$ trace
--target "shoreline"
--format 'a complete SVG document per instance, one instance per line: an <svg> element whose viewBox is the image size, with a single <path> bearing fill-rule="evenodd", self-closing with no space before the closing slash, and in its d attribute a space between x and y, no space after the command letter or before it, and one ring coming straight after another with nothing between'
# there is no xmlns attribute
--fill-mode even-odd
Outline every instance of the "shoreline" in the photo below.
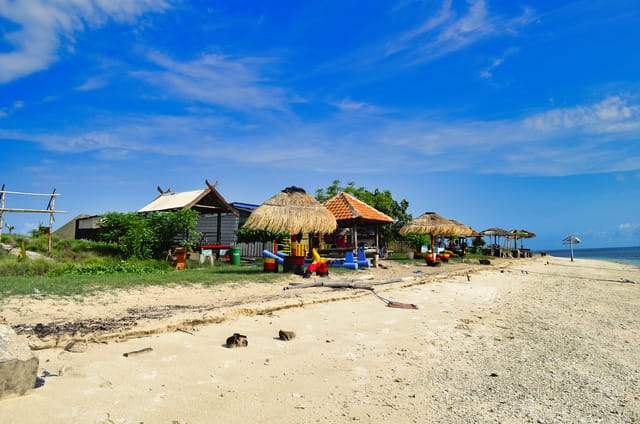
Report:
<svg viewBox="0 0 640 424"><path fill-rule="evenodd" d="M0 421L17 423L64 422L354 422L519 422L580 421L627 422L640 421L640 313L640 268L611 262L548 257L527 259L505 260L496 265L456 270L444 268L442 275L428 275L424 281L379 287L385 298L417 304L418 310L390 308L369 293L315 288L283 291L264 303L251 297L252 303L230 306L228 318L218 323L106 343L87 343L77 351L56 347L34 352L40 359L40 375L47 371L43 386L22 396L0 400ZM247 348L228 349L223 346L227 337L236 332L246 335L249 343ZM239 286L220 296L230 303L233 295L246 298L255 287ZM114 298L101 304L94 299L98 311L123 308ZM287 342L278 339L278 330L294 331L297 337ZM270 304L277 306L299 302L299 306L269 309ZM143 353L124 358L123 354L150 348ZM404 275L413 275L414 269L406 269Z"/></svg>

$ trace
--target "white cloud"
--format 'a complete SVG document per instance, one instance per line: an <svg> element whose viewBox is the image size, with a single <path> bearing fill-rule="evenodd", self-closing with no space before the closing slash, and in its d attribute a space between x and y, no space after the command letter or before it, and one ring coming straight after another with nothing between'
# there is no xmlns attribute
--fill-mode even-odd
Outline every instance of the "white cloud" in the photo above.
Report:
<svg viewBox="0 0 640 424"><path fill-rule="evenodd" d="M534 115L524 120L524 126L528 129L543 132L557 132L565 130L580 130L586 133L596 134L603 133L615 133L634 132L640 130L640 105L630 105L628 101L618 96L610 96L598 103L591 105L555 109Z"/></svg>
<svg viewBox="0 0 640 424"><path fill-rule="evenodd" d="M179 62L159 53L151 53L148 57L160 70L135 72L133 75L143 79L149 84L158 85L172 94L188 100L194 100L208 104L221 106L237 110L269 109L278 110L286 110L285 92L281 89L269 84L269 80L263 75L263 68L269 61L259 58L249 58L233 59L224 55L207 54L188 62Z"/></svg>
<svg viewBox="0 0 640 424"><path fill-rule="evenodd" d="M514 48L509 48L499 57L493 60L489 66L480 72L481 78L486 79L491 79L493 76L493 71L504 63L507 58L513 54L515 54L520 49Z"/></svg>
<svg viewBox="0 0 640 424"><path fill-rule="evenodd" d="M636 223L623 223L618 226L618 230L622 233L632 233L637 231L640 230L640 224Z"/></svg>
<svg viewBox="0 0 640 424"><path fill-rule="evenodd" d="M125 160L147 155L185 159L185 163L217 160L245 165L249 163L277 169L284 166L291 170L312 170L321 171L341 168L348 156L350 172L368 172L373 165L377 169L394 169L397 173L421 174L449 171L536 176L551 176L636 171L640 169L640 158L637 141L640 137L640 106L623 97L611 96L598 102L566 108L556 108L531 115L491 121L412 117L348 99L331 115L321 120L305 121L294 116L290 112L269 114L268 118L256 113L249 118L222 117L214 110L198 109L185 116L158 115L140 116L100 116L87 128L65 128L56 133L19 133L0 129L0 139L37 141L45 149L62 153L88 153L95 157L113 160ZM625 125L626 131L606 125L612 121ZM550 125L536 125L550 120Z"/></svg>
<svg viewBox="0 0 640 424"><path fill-rule="evenodd" d="M75 88L78 91L91 91L102 88L107 85L107 80L102 77L91 77L81 85Z"/></svg>
<svg viewBox="0 0 640 424"><path fill-rule="evenodd" d="M490 38L506 34L514 34L534 20L532 9L525 9L520 16L509 18L490 15L484 0L468 0L468 9L460 13L454 10L451 0L443 0L441 8L435 16L428 17L425 21L416 27L396 37L387 47L386 56L403 52L413 58L414 64L432 60L444 55L461 50L469 46Z"/></svg>
<svg viewBox="0 0 640 424"><path fill-rule="evenodd" d="M0 54L0 84L9 82L47 68L57 60L60 48L64 42L71 51L73 47L74 34L84 31L86 27L98 27L110 20L118 22L130 22L138 16L151 11L162 11L170 7L171 0L62 0L54 2L46 0L15 1L9 0L0 0L0 16L16 25L16 29L4 35L5 42L13 47L12 51Z"/></svg>
<svg viewBox="0 0 640 424"><path fill-rule="evenodd" d="M9 107L1 108L0 111L0 118L7 117L11 115L15 112L25 107L25 102L23 101L17 100L19 101L14 101L12 105Z"/></svg>

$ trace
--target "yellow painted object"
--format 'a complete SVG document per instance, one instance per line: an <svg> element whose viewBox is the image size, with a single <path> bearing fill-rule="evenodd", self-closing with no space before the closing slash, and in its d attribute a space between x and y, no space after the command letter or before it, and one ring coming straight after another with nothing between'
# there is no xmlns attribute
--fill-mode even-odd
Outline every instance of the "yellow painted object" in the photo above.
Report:
<svg viewBox="0 0 640 424"><path fill-rule="evenodd" d="M325 263L327 260L319 255L317 248L313 248L312 251L312 259L313 257L312 263Z"/></svg>

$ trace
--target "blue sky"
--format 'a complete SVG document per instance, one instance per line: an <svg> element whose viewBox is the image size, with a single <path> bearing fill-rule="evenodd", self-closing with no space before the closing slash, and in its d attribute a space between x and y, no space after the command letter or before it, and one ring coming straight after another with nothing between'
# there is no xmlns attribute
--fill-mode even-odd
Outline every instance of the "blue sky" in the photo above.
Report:
<svg viewBox="0 0 640 424"><path fill-rule="evenodd" d="M227 200L260 204L286 186L297 185L312 193L337 179L372 189L390 190L396 200L407 199L414 217L431 210L481 230L492 227L529 229L539 235L525 244L534 249L562 248L561 239L572 233L582 238L582 247L640 246L640 5L632 0L538 1L291 1L83 0L0 0L0 183L12 191L47 193L58 190L56 207L69 213L56 217L56 228L80 213L131 212L155 199L157 185L177 191L205 188L204 180L219 181L218 190ZM48 219L47 215L8 213L4 219L22 234ZM8 195L6 207L46 207L47 200Z"/></svg>

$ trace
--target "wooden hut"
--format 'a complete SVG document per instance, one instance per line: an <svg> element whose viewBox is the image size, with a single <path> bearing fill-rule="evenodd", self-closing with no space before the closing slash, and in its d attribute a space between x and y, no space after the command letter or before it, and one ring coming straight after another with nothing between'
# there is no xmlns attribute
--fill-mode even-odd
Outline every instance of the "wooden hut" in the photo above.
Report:
<svg viewBox="0 0 640 424"><path fill-rule="evenodd" d="M374 247L376 253L380 252L381 242L380 226L394 222L394 219L383 213L352 195L345 192L341 192L325 202L325 206L334 216L337 222L338 228L346 228L350 229L353 235L353 247L358 247L359 243L358 238L358 229L372 228L374 231Z"/></svg>

